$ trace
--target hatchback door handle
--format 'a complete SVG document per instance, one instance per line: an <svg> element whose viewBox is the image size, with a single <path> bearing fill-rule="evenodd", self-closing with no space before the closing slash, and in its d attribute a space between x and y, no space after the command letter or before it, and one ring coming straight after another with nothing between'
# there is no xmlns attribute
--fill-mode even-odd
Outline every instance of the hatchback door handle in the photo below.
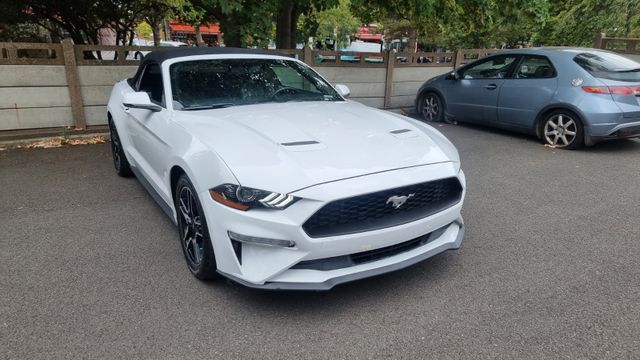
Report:
<svg viewBox="0 0 640 360"><path fill-rule="evenodd" d="M498 87L497 86L496 84L489 84L482 87L489 90L494 90Z"/></svg>

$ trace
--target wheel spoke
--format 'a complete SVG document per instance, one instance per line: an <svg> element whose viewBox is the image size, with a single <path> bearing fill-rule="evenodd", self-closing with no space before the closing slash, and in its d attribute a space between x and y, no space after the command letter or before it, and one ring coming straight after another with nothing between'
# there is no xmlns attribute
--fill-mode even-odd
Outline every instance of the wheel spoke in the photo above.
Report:
<svg viewBox="0 0 640 360"><path fill-rule="evenodd" d="M575 136L576 134L576 132L567 130L565 131L565 135Z"/></svg>
<svg viewBox="0 0 640 360"><path fill-rule="evenodd" d="M196 240L195 242L195 237L194 237L192 242L191 242L193 250L194 260L195 263L200 263L201 257L201 250Z"/></svg>
<svg viewBox="0 0 640 360"><path fill-rule="evenodd" d="M557 145L557 144L559 137L560 136L555 135L554 139L553 140L553 145Z"/></svg>
<svg viewBox="0 0 640 360"><path fill-rule="evenodd" d="M552 121L554 120L549 120L547 124L549 126L553 129L555 130L558 126L557 124Z"/></svg>
<svg viewBox="0 0 640 360"><path fill-rule="evenodd" d="M562 115L558 115L558 120L557 122L558 126L563 126L563 117Z"/></svg>
<svg viewBox="0 0 640 360"><path fill-rule="evenodd" d="M564 125L565 129L571 127L569 126L575 125L575 122L571 119L568 120L570 121L566 121L568 122Z"/></svg>
<svg viewBox="0 0 640 360"><path fill-rule="evenodd" d="M564 135L560 136L560 138L565 146L569 144L569 142L566 137L567 136Z"/></svg>
<svg viewBox="0 0 640 360"><path fill-rule="evenodd" d="M179 209L184 219L187 223L188 225L191 221L191 218L186 205L184 202L184 201L181 197L180 202L180 204Z"/></svg>
<svg viewBox="0 0 640 360"><path fill-rule="evenodd" d="M545 134L547 136L555 135L557 133L554 131L546 131Z"/></svg>
<svg viewBox="0 0 640 360"><path fill-rule="evenodd" d="M190 191L189 190L188 197L188 211L190 216L193 217L194 217L193 206L193 201L192 196Z"/></svg>

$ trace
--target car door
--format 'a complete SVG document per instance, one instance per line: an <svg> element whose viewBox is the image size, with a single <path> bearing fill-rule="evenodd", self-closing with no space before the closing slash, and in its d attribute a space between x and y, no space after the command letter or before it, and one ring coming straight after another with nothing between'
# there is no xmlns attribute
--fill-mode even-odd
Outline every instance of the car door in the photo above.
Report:
<svg viewBox="0 0 640 360"><path fill-rule="evenodd" d="M535 130L534 126L537 116L542 109L549 104L557 90L558 82L556 69L548 57L539 55L525 55L521 57L516 66L512 77L504 81L498 100L498 126L521 131L528 131Z"/></svg>
<svg viewBox="0 0 640 360"><path fill-rule="evenodd" d="M471 122L489 125L496 121L497 115L498 94L506 78L510 75L517 56L509 54L493 56L470 65L459 70L457 74L457 80L452 80L446 94L447 113L461 121Z"/></svg>
<svg viewBox="0 0 640 360"><path fill-rule="evenodd" d="M139 169L148 182L171 204L171 194L167 193L162 181L167 171L167 161L170 151L169 141L170 137L170 112L166 109L161 69L158 64L150 64L145 67L137 85L137 91L146 92L152 102L163 107L157 112L145 109L131 108L125 108L125 112L128 114L127 125L131 139L133 154Z"/></svg>

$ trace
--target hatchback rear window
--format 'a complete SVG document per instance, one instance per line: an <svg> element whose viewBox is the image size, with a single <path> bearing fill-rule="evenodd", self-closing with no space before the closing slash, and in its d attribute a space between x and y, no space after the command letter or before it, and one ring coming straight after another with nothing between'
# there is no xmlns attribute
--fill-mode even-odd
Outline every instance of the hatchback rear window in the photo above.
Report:
<svg viewBox="0 0 640 360"><path fill-rule="evenodd" d="M575 62L595 77L600 78L621 81L637 82L640 81L640 63L623 56L606 52L586 52L581 53L574 57Z"/></svg>

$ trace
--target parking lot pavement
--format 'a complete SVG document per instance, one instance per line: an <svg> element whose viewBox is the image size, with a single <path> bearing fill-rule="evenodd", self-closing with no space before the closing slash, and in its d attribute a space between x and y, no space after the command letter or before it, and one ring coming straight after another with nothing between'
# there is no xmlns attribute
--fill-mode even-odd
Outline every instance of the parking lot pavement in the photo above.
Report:
<svg viewBox="0 0 640 360"><path fill-rule="evenodd" d="M248 289L224 280L202 284L190 275L185 265L174 226L135 179L121 179L114 174L107 144L52 149L0 151L0 355L10 359L63 358L293 358L349 359L354 358L504 358L585 358L640 359L640 140L605 143L578 152L548 149L529 137L464 126L438 126L460 149L469 186L464 212L467 230L462 249L437 256L403 271L340 286L325 293L266 292Z"/></svg>

